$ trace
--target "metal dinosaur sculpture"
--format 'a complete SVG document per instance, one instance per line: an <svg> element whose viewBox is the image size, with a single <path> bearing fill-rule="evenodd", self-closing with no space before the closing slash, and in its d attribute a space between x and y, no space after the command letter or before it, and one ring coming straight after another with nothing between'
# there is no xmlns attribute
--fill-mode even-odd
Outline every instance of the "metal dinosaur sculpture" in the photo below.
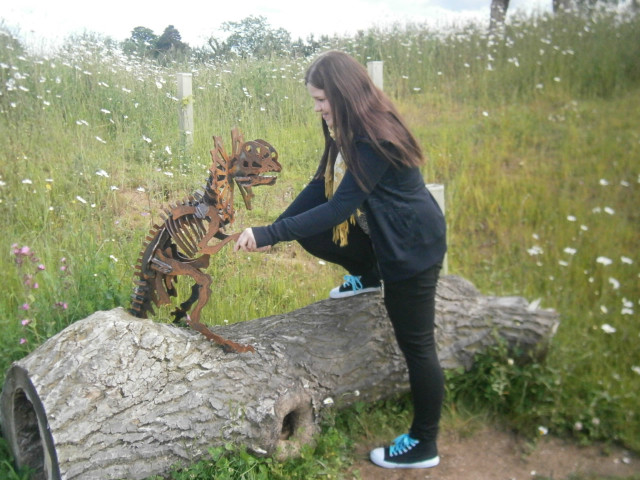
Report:
<svg viewBox="0 0 640 480"><path fill-rule="evenodd" d="M239 233L229 235L224 232L225 227L234 222L234 182L242 195L246 208L251 210L252 186L273 185L277 177L260 175L266 173L276 173L281 171L276 150L264 140L244 141L242 134L236 127L232 132L232 148L230 157L226 152L220 137L213 136L215 149L211 150L212 162L209 177L203 190L195 192L186 199L164 210L163 223L154 225L150 231L139 257L134 278L135 287L131 299L130 314L140 318L147 318L149 313L155 315L153 304L157 306L171 304L170 297L178 295L175 285L178 276L190 276L195 282L191 290L191 296L172 312L175 324L185 319L188 325L229 351L244 352L253 352L254 348L249 345L242 345L215 334L200 322L200 313L210 298L212 277L202 271L209 266L210 257L228 243L238 238ZM195 308L189 313L190 309L195 302ZM215 239L217 243L209 245Z"/></svg>

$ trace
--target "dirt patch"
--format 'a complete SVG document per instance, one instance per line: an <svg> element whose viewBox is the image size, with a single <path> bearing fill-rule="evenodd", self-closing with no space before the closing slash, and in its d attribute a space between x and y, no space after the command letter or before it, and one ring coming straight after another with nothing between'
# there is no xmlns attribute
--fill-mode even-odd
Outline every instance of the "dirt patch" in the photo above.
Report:
<svg viewBox="0 0 640 480"><path fill-rule="evenodd" d="M640 479L640 459L621 448L598 445L583 447L549 436L542 437L533 444L514 434L489 427L485 427L471 435L463 438L452 432L443 432L438 441L441 464L433 469L419 470L387 470L373 465L368 459L368 452L379 445L362 445L357 449L358 459L351 471L359 471L362 480L415 480L419 479L446 480L496 480L567 479L573 474L593 475L602 477L627 478L637 474Z"/></svg>

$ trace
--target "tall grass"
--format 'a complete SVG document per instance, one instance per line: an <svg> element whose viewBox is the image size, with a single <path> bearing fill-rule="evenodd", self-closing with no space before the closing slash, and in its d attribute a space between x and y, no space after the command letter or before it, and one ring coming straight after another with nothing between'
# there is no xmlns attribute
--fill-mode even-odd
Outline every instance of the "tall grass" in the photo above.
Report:
<svg viewBox="0 0 640 480"><path fill-rule="evenodd" d="M640 414L634 394L640 384L639 326L636 320L640 301L639 241L640 125L640 26L637 19L603 15L594 19L541 17L515 20L500 36L490 36L470 25L445 34L414 25L366 31L352 38L333 38L327 48L341 48L362 60L385 60L385 89L394 98L429 157L423 171L426 181L446 184L450 272L468 278L487 294L524 296L560 313L562 322L545 362L526 367L510 360L514 353L499 348L479 359L476 371L449 373L449 411L459 404L496 412L528 434L546 430L587 440L617 441L640 451ZM238 204L235 230L273 220L310 178L323 142L301 79L309 59L283 59L160 66L125 58L118 50L82 39L47 57L22 52L9 37L0 37L0 220L3 230L0 254L5 289L0 301L2 328L0 367L2 371L65 326L98 310L128 305L133 267L146 233L167 203L177 201L203 184L210 163L211 135L221 135L228 146L230 129L238 124L248 138L264 138L277 147L284 167L276 186L256 188L253 212ZM326 296L326 291L341 279L342 271L308 256L295 244L282 244L264 256L220 252L211 263L215 291L202 316L213 323L236 322L295 309ZM191 148L177 132L176 72L194 72L195 129ZM379 441L375 429L365 425L356 434ZM367 419L373 413L361 405L349 414ZM168 309L161 309L158 320L168 322Z"/></svg>

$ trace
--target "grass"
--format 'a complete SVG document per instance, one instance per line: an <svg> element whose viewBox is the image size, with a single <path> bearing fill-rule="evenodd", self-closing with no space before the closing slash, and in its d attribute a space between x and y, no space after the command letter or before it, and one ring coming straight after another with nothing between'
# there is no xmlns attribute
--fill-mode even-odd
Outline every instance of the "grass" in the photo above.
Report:
<svg viewBox="0 0 640 480"><path fill-rule="evenodd" d="M526 435L535 436L539 428L583 442L610 441L640 452L640 414L635 396L640 382L639 326L640 278L638 263L640 184L640 65L639 20L605 15L591 18L537 18L516 20L507 26L504 38L492 38L470 26L445 35L416 25L371 30L351 38L333 38L331 46L344 49L364 62L369 58L385 60L385 85L418 138L428 158L423 170L426 182L446 185L450 272L470 279L484 294L524 296L560 313L561 324L545 362L523 365L513 361L514 354L500 346L480 357L471 372L448 372L447 412L467 410L501 418ZM24 52L12 37L0 34L0 221L3 227L0 268L4 273L0 307L3 335L0 344L0 372L67 325L96 311L128 305L133 267L144 237L165 204L179 200L204 183L210 161L211 135L221 135L228 146L230 129L238 124L249 138L262 137L277 147L284 168L275 187L258 188L251 213L238 204L235 230L272 221L308 181L318 160L322 139L301 79L309 59L282 59L162 67L129 59L116 50L85 39L47 56ZM209 272L214 277L216 294L203 313L214 323L237 322L296 309L319 299L341 279L342 271L309 257L295 244L282 244L266 255L235 255L226 249L214 258ZM204 463L174 473L174 478L208 478L223 467L234 478L300 478L341 475L351 460L349 449L359 439L386 438L405 428L410 413L406 401L357 406L328 420L315 448L308 447L301 459L283 464L254 459L231 446L214 450ZM186 145L177 130L175 72L193 70L195 125L192 148ZM6 447L2 444L2 478L22 478L12 468ZM157 321L168 321L168 309L162 309Z"/></svg>

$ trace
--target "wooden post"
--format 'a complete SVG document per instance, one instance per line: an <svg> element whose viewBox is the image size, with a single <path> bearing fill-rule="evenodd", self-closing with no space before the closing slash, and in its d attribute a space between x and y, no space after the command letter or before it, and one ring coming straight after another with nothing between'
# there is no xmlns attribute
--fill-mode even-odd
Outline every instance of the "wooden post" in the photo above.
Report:
<svg viewBox="0 0 640 480"><path fill-rule="evenodd" d="M179 105L179 127L186 147L193 145L193 131L194 127L193 114L192 73L177 73L177 81Z"/></svg>
<svg viewBox="0 0 640 480"><path fill-rule="evenodd" d="M440 184L426 184L427 188L435 199L443 213L446 215L445 204L445 190L444 185ZM448 267L447 256L445 255L442 268L441 275L448 275Z"/></svg>
<svg viewBox="0 0 640 480"><path fill-rule="evenodd" d="M368 73L374 84L381 90L383 90L383 61L371 61L367 63L367 67Z"/></svg>

